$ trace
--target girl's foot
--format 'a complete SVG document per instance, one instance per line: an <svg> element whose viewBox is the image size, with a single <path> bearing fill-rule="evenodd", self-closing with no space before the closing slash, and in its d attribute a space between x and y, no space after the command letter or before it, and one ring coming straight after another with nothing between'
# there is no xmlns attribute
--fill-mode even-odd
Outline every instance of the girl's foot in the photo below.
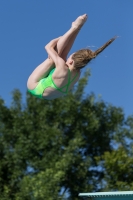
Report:
<svg viewBox="0 0 133 200"><path fill-rule="evenodd" d="M77 29L81 29L82 25L83 26L87 19L87 14L85 14L83 15L78 17L72 24L72 28Z"/></svg>

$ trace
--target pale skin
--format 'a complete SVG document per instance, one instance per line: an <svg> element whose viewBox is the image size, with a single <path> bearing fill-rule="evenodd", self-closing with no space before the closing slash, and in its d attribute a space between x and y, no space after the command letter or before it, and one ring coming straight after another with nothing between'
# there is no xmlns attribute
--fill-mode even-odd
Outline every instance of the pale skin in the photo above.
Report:
<svg viewBox="0 0 133 200"><path fill-rule="evenodd" d="M67 60L67 56L81 28L87 19L87 15L85 14L83 15L78 17L72 24L71 28L62 36L58 38L52 40L45 46L45 50L46 50L48 54L48 58L36 68L35 69L29 77L27 84L28 89L33 90L41 79L47 77L47 76L51 70L55 67L55 70L52 76L54 82L58 87L62 87L64 85L68 82L68 67L71 72L71 79L78 73L77 77L71 85L70 88L74 87L73 86L78 80L80 76L80 70L76 70L74 67L74 62L71 57L73 56L71 55ZM46 99L46 97L51 95L51 94L58 97L60 92L56 90L53 88L46 88L44 93L43 95Z"/></svg>

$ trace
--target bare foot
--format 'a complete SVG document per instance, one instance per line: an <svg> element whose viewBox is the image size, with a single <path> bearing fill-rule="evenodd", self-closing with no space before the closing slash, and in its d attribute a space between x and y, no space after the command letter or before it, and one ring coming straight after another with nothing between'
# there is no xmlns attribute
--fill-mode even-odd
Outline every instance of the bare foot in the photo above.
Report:
<svg viewBox="0 0 133 200"><path fill-rule="evenodd" d="M83 26L87 19L87 14L85 14L83 15L78 17L72 24L72 28L77 29L79 29Z"/></svg>

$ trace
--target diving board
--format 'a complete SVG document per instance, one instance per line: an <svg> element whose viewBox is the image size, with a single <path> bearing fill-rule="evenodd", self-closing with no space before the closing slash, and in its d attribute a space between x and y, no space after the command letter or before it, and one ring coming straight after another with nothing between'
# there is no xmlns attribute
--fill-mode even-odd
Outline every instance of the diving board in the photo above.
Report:
<svg viewBox="0 0 133 200"><path fill-rule="evenodd" d="M87 193L79 193L79 196L82 197L89 197L86 199L97 200L133 200L133 191L117 191L115 192L103 192Z"/></svg>

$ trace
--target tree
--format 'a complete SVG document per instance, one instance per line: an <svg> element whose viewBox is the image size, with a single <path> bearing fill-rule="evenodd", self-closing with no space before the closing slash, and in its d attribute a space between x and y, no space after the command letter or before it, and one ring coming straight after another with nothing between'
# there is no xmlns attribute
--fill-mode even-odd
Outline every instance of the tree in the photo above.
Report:
<svg viewBox="0 0 133 200"><path fill-rule="evenodd" d="M78 85L67 97L51 101L44 101L27 94L27 99L25 105L21 102L21 94L19 90L15 90L13 93L13 98L11 106L9 108L4 105L4 101L0 99L0 158L1 162L0 167L0 189L1 199L18 200L39 200L46 199L50 200L59 199L69 199L78 200L78 192L89 192L93 191L106 190L108 185L112 189L113 185L107 178L105 179L106 183L103 187L103 177L111 173L108 162L107 164L108 157L111 158L115 150L111 142L116 142L116 144L121 144L125 154L127 149L125 137L128 135L129 140L132 136L131 131L133 118L125 120L123 112L121 108L117 108L104 102L104 101L95 98L94 93L87 96L84 95L84 88L87 83L89 72L87 72ZM107 170L99 170L100 165ZM120 155L117 152L118 160ZM115 189L119 189L116 184ZM128 176L126 182L128 185ZM133 162L130 159L130 164ZM103 165L104 162L107 166ZM122 130L123 135L121 135Z"/></svg>
<svg viewBox="0 0 133 200"><path fill-rule="evenodd" d="M105 151L103 155L101 157L97 157L96 159L100 166L104 174L103 178L101 181L101 187L103 184L103 189L104 191L113 190L117 190L124 191L122 190L128 191L133 190L133 117L129 116L126 121L125 126L125 127L118 126L118 128L116 132L116 134L114 134L114 142L113 146L117 146L117 148L113 149L109 152L110 151Z"/></svg>

